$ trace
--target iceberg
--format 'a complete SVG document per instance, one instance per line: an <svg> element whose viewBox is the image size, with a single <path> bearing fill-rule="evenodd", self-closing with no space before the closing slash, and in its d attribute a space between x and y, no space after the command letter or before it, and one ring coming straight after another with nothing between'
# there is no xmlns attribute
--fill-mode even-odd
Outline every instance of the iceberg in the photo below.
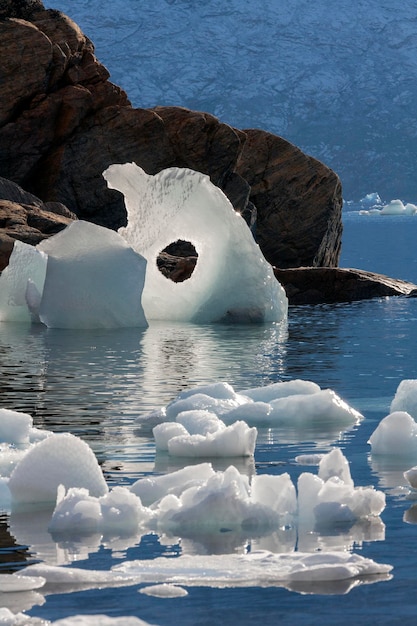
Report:
<svg viewBox="0 0 417 626"><path fill-rule="evenodd" d="M135 250L145 257L148 263L142 301L147 319L209 323L223 320L276 322L286 318L288 303L285 291L276 279L271 266L266 262L245 221L234 209L224 193L210 181L207 175L185 168L169 168L155 175L147 175L136 163L112 164L103 174L108 186L123 193L128 216L127 226L118 231ZM179 240L191 242L198 254L197 264L190 278L182 283L175 283L164 276L157 267L157 258L164 249Z"/></svg>
<svg viewBox="0 0 417 626"><path fill-rule="evenodd" d="M81 220L72 223L59 233L43 241L36 248L16 241L8 266L0 277L0 321L39 322L50 328L97 328L146 327L151 319L200 323L219 322L278 322L287 318L288 301L284 290L275 277L271 266L266 262L247 225L220 189L211 183L209 177L189 169L171 168L151 177L133 163L121 165L112 165L103 174L109 186L124 193L129 223L118 232ZM180 239L191 242L197 250L198 263L190 278L179 284L161 274L157 264L158 256L165 248Z"/></svg>
<svg viewBox="0 0 417 626"><path fill-rule="evenodd" d="M79 220L72 223L59 233L38 245L38 249L47 254L48 258L45 282L39 309L39 318L46 326L56 328L106 328L147 326L141 302L142 293L145 277L146 261L129 246L120 235L106 228Z"/></svg>

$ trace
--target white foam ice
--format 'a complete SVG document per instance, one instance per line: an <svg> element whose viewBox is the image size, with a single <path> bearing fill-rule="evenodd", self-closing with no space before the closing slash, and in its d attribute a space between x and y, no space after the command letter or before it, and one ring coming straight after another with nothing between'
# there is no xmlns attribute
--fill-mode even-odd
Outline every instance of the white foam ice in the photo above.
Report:
<svg viewBox="0 0 417 626"><path fill-rule="evenodd" d="M109 187L123 193L128 216L127 226L118 230L128 243L148 261L143 298L146 319L186 321L204 323L228 319L235 321L280 321L286 318L288 302L284 290L275 277L271 266L266 262L247 225L220 189L212 184L208 176L189 169L169 168L155 175L148 175L135 163L113 164L103 174ZM180 283L175 283L164 276L157 267L157 256L170 244L179 240L192 242L198 254L197 264L190 278Z"/></svg>

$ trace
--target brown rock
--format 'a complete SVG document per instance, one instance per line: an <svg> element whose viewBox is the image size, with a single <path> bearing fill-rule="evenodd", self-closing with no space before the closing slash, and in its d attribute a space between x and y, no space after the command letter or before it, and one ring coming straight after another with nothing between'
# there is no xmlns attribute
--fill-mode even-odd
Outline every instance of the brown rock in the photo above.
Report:
<svg viewBox="0 0 417 626"><path fill-rule="evenodd" d="M342 207L342 193L340 180L334 172L317 160L306 155L300 150L281 138L261 130L247 130L245 145L238 164L237 171L251 186L250 200L257 208L256 239L266 259L273 265L281 267L318 266L334 267L338 265L341 247L342 225L341 215Z"/></svg>
<svg viewBox="0 0 417 626"><path fill-rule="evenodd" d="M354 269L299 267L301 268L282 269L274 268L275 276L284 287L290 304L295 305L349 302L377 297L408 295L413 295L413 290L417 290L417 286L412 283L398 279L394 279L377 273Z"/></svg>
<svg viewBox="0 0 417 626"><path fill-rule="evenodd" d="M31 245L36 245L42 240L60 231L77 217L66 209L67 208L59 203L45 203L31 194L27 193L18 186L11 182L0 178L0 273L7 265L15 241L19 240Z"/></svg>

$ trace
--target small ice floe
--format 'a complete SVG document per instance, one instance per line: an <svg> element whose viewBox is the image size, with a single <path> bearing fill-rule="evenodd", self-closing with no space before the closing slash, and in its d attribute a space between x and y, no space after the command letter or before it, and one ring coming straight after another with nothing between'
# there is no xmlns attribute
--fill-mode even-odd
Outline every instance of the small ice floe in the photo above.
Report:
<svg viewBox="0 0 417 626"><path fill-rule="evenodd" d="M400 199L395 199L384 205L380 203L380 204L371 206L369 209L362 209L358 212L362 215L417 215L417 207L415 204L409 203L404 204Z"/></svg>
<svg viewBox="0 0 417 626"><path fill-rule="evenodd" d="M184 597L188 595L188 591L182 587L176 585L164 583L163 584L148 586L143 588L139 590L139 593L150 596L161 598L173 598Z"/></svg>
<svg viewBox="0 0 417 626"><path fill-rule="evenodd" d="M398 457L406 459L417 458L417 424L411 415L405 411L394 411L381 420L381 421L369 438L368 442L371 446L372 455L384 455L392 457Z"/></svg>
<svg viewBox="0 0 417 626"><path fill-rule="evenodd" d="M173 583L186 586L225 587L259 586L264 587L285 586L285 583L296 582L323 582L378 575L387 575L393 568L387 564L380 564L359 555L342 552L275 554L265 551L257 551L242 555L231 554L225 555L183 555L177 558L157 558L153 560L129 561L113 567L114 572L137 577L143 582L156 583Z"/></svg>
<svg viewBox="0 0 417 626"><path fill-rule="evenodd" d="M0 577L0 593L21 592L36 590L44 586L46 582L46 579L40 576L29 576L17 574L2 574ZM1 595L0 600L1 602Z"/></svg>
<svg viewBox="0 0 417 626"><path fill-rule="evenodd" d="M133 616L113 617L101 614L91 615L76 615L54 621L51 626L155 626L138 618Z"/></svg>
<svg viewBox="0 0 417 626"><path fill-rule="evenodd" d="M61 587L60 591L64 592L68 589L72 590L77 587L81 588L110 587L130 585L135 584L136 581L130 576L119 572L100 570L91 570L79 568L67 567L63 567L41 563L26 566L22 571L22 575L30 577L42 578L48 586L57 586Z"/></svg>
<svg viewBox="0 0 417 626"><path fill-rule="evenodd" d="M166 422L156 426L153 430L157 450L168 452L171 456L186 457L242 457L253 456L256 444L257 432L256 428L251 428L243 421L237 421L227 427L213 412L205 410L191 410L178 413L175 422Z"/></svg>
<svg viewBox="0 0 417 626"><path fill-rule="evenodd" d="M185 411L205 410L215 414L226 424L231 424L239 420L244 421L250 426L271 426L290 425L295 428L314 425L322 427L345 427L357 424L363 419L363 415L350 406L332 390L328 389L321 390L319 386L310 381L296 380L276 383L262 387L236 392L230 384L223 382L196 388L181 393L168 405L141 418L138 423L149 421L154 425L168 421L175 421L178 415Z"/></svg>

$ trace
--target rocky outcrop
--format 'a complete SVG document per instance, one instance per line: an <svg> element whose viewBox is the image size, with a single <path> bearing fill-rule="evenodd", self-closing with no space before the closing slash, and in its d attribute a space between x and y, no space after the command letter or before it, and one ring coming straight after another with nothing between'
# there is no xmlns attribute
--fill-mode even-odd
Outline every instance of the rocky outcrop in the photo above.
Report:
<svg viewBox="0 0 417 626"><path fill-rule="evenodd" d="M257 130L237 130L210 115L177 107L159 107L152 109L133 109L124 91L109 82L109 73L95 58L93 45L73 21L58 11L46 10L39 0L5 0L0 8L0 78L2 86L0 105L0 175L17 183L46 202L60 202L80 218L115 229L126 223L126 212L121 194L107 188L101 173L112 163L134 161L151 175L171 166L188 167L209 175L213 183L221 188L251 227L267 260L273 265L285 268L301 265L318 266L336 266L339 258L342 226L341 217L342 198L340 181L335 173L282 138Z"/></svg>
<svg viewBox="0 0 417 626"><path fill-rule="evenodd" d="M412 283L398 279L394 279L380 274L356 269L299 267L292 269L282 269L274 268L275 275L285 289L290 304L295 305L350 302L378 297L391 296L414 296L417 291L417 286Z"/></svg>
<svg viewBox="0 0 417 626"><path fill-rule="evenodd" d="M50 202L44 203L35 196L26 192L17 185L7 180L0 178L0 273L7 265L15 241L19 240L34 246L44 239L60 231L77 217L64 206L59 203Z"/></svg>

